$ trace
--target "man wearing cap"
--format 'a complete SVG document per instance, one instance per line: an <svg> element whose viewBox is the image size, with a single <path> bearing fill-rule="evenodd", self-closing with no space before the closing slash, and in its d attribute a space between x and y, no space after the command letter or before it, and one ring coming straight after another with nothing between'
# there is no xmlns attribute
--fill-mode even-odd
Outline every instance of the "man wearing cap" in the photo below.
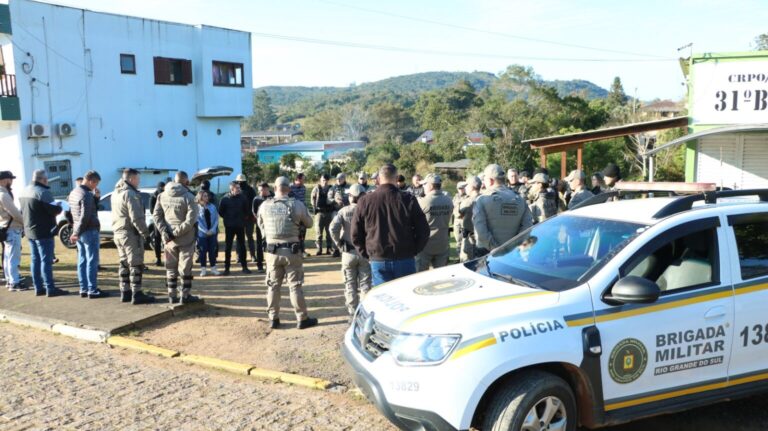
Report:
<svg viewBox="0 0 768 431"><path fill-rule="evenodd" d="M163 193L158 196L158 201L153 212L154 225L162 236L164 245L166 274L166 282L170 304L180 303L185 304L200 301L199 297L191 295L192 282L193 278L192 271L196 242L197 230L196 225L199 212L199 208L194 196L188 187L189 183L188 174L184 171L177 171L174 182L168 182ZM178 279L181 274L182 280L182 292L180 299L178 295Z"/></svg>
<svg viewBox="0 0 768 431"><path fill-rule="evenodd" d="M582 202L590 197L594 196L592 192L586 189L586 177L584 171L576 169L570 172L570 174L563 180L567 181L572 192L568 207L569 210L574 208Z"/></svg>
<svg viewBox="0 0 768 431"><path fill-rule="evenodd" d="M366 173L364 172L360 172L358 176L358 183L363 189L366 194L369 190L368 181L368 177Z"/></svg>
<svg viewBox="0 0 768 431"><path fill-rule="evenodd" d="M140 184L140 176L139 171L126 167L111 196L112 220L113 235L119 258L119 284L121 295L121 302L129 302L133 304L145 304L154 302L154 297L145 295L142 290L142 274L144 262L144 238L149 237L149 230L146 223L145 209L138 188Z"/></svg>
<svg viewBox="0 0 768 431"><path fill-rule="evenodd" d="M482 186L482 182L478 176L473 176L468 179L467 188L469 193L460 201L457 212L461 224L460 229L462 239L459 257L461 262L467 261L475 258L475 250L477 242L472 221L473 209L477 199L480 195Z"/></svg>
<svg viewBox="0 0 768 431"><path fill-rule="evenodd" d="M329 227L333 217L334 206L332 201L327 198L330 192L329 178L329 174L322 174L318 184L314 187L311 193L311 202L315 216L315 223L317 227L316 236L316 244L317 250L316 255L319 256L323 254L323 236L325 236L326 246L326 254L331 255L332 243L330 236Z"/></svg>
<svg viewBox="0 0 768 431"><path fill-rule="evenodd" d="M4 235L0 234L0 240L3 244L2 267L6 285L9 291L19 291L29 289L22 282L19 272L19 267L21 256L21 245L24 218L21 212L15 205L11 187L14 179L17 178L9 171L0 171L0 232L5 231Z"/></svg>
<svg viewBox="0 0 768 431"><path fill-rule="evenodd" d="M528 198L531 203L529 206L533 217L534 223L539 223L553 216L557 215L558 203L558 196L556 191L550 187L548 174L541 172L534 175L530 183L531 187L528 193Z"/></svg>
<svg viewBox="0 0 768 431"><path fill-rule="evenodd" d="M354 314L361 298L365 296L372 287L370 262L359 254L352 243L351 234L351 223L358 200L364 194L361 185L354 184L349 191L350 204L341 209L335 216L330 227L331 236L336 245L342 252L341 268L345 286L345 297L347 310L350 316Z"/></svg>
<svg viewBox="0 0 768 431"><path fill-rule="evenodd" d="M257 222L266 239L266 256L267 273L266 277L267 293L267 311L271 329L276 329L280 327L279 315L282 283L285 278L289 285L291 303L296 314L298 330L317 325L317 319L308 317L302 286L304 279L303 262L299 240L300 227L306 229L312 227L312 218L303 202L293 197L289 197L290 183L286 177L278 177L275 181L275 197L262 203L257 214Z"/></svg>
<svg viewBox="0 0 768 431"><path fill-rule="evenodd" d="M306 187L304 184L305 177L303 173L298 173L290 187L289 197L292 197L306 205ZM306 228L302 226L299 229L299 239L302 255L305 258L309 256L306 252L305 246Z"/></svg>
<svg viewBox="0 0 768 431"><path fill-rule="evenodd" d="M379 169L379 186L375 192L362 196L354 213L351 225L352 242L360 255L369 260L371 264L373 286L416 272L415 256L423 250L429 237L429 226L425 216L415 197L409 193L402 193L396 188L397 170L393 164L386 164Z"/></svg>
<svg viewBox="0 0 768 431"><path fill-rule="evenodd" d="M422 182L422 178L419 174L415 174L412 178L412 185L408 187L408 192L412 194L414 197L418 198L423 197L425 193L424 188Z"/></svg>
<svg viewBox="0 0 768 431"><path fill-rule="evenodd" d="M219 206L219 212L225 227L225 268L223 275L230 275L232 247L235 240L237 245L236 252L244 274L250 274L247 264L247 257L244 240L246 219L252 218L251 201L247 201L240 188L240 183L236 181L230 182L230 192L221 199Z"/></svg>
<svg viewBox="0 0 768 431"><path fill-rule="evenodd" d="M251 204L252 212L253 216L256 217L260 207L265 201L274 197L274 195L271 191L267 182L263 182L259 184L259 192ZM260 227L256 223L255 230L256 228L257 267L257 272L262 273L264 272L264 249L265 243L263 233Z"/></svg>
<svg viewBox="0 0 768 431"><path fill-rule="evenodd" d="M349 186L346 181L346 176L343 172L336 175L336 184L331 187L328 196L328 200L333 204L335 212L350 204L348 194L349 190Z"/></svg>
<svg viewBox="0 0 768 431"><path fill-rule="evenodd" d="M489 164L484 171L484 183L486 190L484 194L478 197L473 209L472 219L477 240L478 254L482 255L501 245L521 232L531 227L533 223L532 216L524 198L507 187L503 168L496 164Z"/></svg>
<svg viewBox="0 0 768 431"><path fill-rule="evenodd" d="M442 192L442 180L440 175L431 173L426 176L424 183L425 196L418 199L419 204L427 219L430 231L430 235L426 245L416 258L418 271L424 271L430 268L439 268L447 265L450 252L450 219L453 212L453 204L452 199Z"/></svg>
<svg viewBox="0 0 768 431"><path fill-rule="evenodd" d="M54 204L53 196L48 185L48 180L45 170L39 169L32 173L32 183L22 191L20 198L21 210L24 221L24 234L28 238L30 246L31 263L30 268L35 291L38 296L45 295L49 297L69 294L68 292L55 287L52 270L54 246L53 232L56 226L56 217L62 210L61 206Z"/></svg>
<svg viewBox="0 0 768 431"><path fill-rule="evenodd" d="M255 218L250 210L250 206L256 196L256 190L249 184L245 175L241 173L242 174L237 175L236 180L240 186L241 192L245 199L246 205L246 214L244 222L244 231L245 239L247 242L252 262L256 262L257 260L255 243L254 238L254 234ZM244 252L242 259L248 259Z"/></svg>
<svg viewBox="0 0 768 431"><path fill-rule="evenodd" d="M616 183L621 180L621 175L619 166L614 163L608 163L602 171L603 177L605 184L605 188L602 192L611 192L616 190ZM608 200L619 200L615 197Z"/></svg>
<svg viewBox="0 0 768 431"><path fill-rule="evenodd" d="M466 197L466 188L467 184L464 180L457 183L457 192L452 199L453 207L453 233L457 249L457 255L460 255L462 246L461 243L462 242L461 227L462 222L458 213L461 200Z"/></svg>

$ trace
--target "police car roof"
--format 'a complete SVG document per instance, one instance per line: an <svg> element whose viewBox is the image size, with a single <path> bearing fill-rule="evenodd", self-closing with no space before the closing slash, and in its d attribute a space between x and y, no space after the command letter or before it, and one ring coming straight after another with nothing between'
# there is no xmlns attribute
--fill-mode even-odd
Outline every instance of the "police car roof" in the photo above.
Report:
<svg viewBox="0 0 768 431"><path fill-rule="evenodd" d="M662 197L627 199L582 207L568 212L572 214L587 217L630 222L646 225L654 225L666 217L658 217L658 213L670 204L682 198L683 197ZM747 198L738 197L736 198L726 198L718 199L716 204L701 201L695 202L688 211L698 209L737 205L756 204L767 205L755 197Z"/></svg>

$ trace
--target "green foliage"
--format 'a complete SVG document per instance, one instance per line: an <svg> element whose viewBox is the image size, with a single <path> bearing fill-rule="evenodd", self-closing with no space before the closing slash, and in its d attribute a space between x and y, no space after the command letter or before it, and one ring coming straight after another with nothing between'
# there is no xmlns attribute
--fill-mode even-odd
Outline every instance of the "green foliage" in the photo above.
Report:
<svg viewBox="0 0 768 431"><path fill-rule="evenodd" d="M281 156L280 161L280 165L294 171L297 167L297 161L303 161L302 155L295 153L286 153Z"/></svg>
<svg viewBox="0 0 768 431"><path fill-rule="evenodd" d="M625 105L628 99L624 91L621 81L620 77L615 77L610 90L607 98L610 106L616 106Z"/></svg>
<svg viewBox="0 0 768 431"><path fill-rule="evenodd" d="M253 115L243 119L241 126L242 129L248 131L255 131L266 130L277 123L277 116L272 106L271 100L267 92L263 89L256 92L253 99Z"/></svg>
<svg viewBox="0 0 768 431"><path fill-rule="evenodd" d="M759 51L768 51L768 33L764 33L755 37L753 44L754 48L754 50Z"/></svg>
<svg viewBox="0 0 768 431"><path fill-rule="evenodd" d="M241 169L243 173L249 178L254 179L258 179L262 178L262 167L259 163L259 159L257 154L247 154L242 157L241 165Z"/></svg>

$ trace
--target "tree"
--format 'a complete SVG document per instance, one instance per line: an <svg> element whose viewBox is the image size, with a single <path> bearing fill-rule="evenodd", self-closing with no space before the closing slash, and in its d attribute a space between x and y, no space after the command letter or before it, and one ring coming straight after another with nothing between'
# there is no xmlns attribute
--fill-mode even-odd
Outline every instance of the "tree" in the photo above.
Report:
<svg viewBox="0 0 768 431"><path fill-rule="evenodd" d="M612 106L621 106L625 105L628 99L624 91L621 81L620 77L615 77L608 95L608 103Z"/></svg>
<svg viewBox="0 0 768 431"><path fill-rule="evenodd" d="M303 159L300 154L294 153L286 153L281 156L280 161L280 165L291 170L295 170L297 167L297 162L302 162Z"/></svg>
<svg viewBox="0 0 768 431"><path fill-rule="evenodd" d="M756 36L753 43L755 51L763 51L768 50L768 33L763 33L763 34Z"/></svg>
<svg viewBox="0 0 768 431"><path fill-rule="evenodd" d="M253 115L245 119L243 127L248 130L265 130L276 124L277 118L276 114L272 106L270 97L265 90L260 90L254 95L253 102Z"/></svg>

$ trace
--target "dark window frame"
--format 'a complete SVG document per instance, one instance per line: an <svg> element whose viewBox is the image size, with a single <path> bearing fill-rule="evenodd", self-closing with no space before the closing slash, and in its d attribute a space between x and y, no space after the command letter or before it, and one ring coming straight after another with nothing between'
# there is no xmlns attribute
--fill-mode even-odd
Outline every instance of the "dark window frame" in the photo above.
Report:
<svg viewBox="0 0 768 431"><path fill-rule="evenodd" d="M153 57L155 85L187 85L192 84L193 80L192 75L192 65L191 60L177 58L159 57Z"/></svg>
<svg viewBox="0 0 768 431"><path fill-rule="evenodd" d="M731 215L728 216L728 222L733 232L733 236L739 261L739 273L742 281L750 281L768 276L768 272L764 271L758 274L750 275L745 278L744 270L741 257L742 249L739 242L739 237L736 231L737 226L750 224L765 223L768 218L768 212L758 212L754 213Z"/></svg>
<svg viewBox="0 0 768 431"><path fill-rule="evenodd" d="M134 54L129 54L121 53L120 56L120 64L121 74L131 74L135 75L136 73L136 59ZM132 60L133 70L124 69L123 64L123 59L125 58L129 58Z"/></svg>
<svg viewBox="0 0 768 431"><path fill-rule="evenodd" d="M224 61L212 60L212 80L213 86L220 87L244 87L245 81L245 71L243 63L228 62ZM237 84L231 84L227 82L217 82L216 80L217 72L216 74L217 66L232 66L235 71L239 68L241 72L241 83Z"/></svg>

